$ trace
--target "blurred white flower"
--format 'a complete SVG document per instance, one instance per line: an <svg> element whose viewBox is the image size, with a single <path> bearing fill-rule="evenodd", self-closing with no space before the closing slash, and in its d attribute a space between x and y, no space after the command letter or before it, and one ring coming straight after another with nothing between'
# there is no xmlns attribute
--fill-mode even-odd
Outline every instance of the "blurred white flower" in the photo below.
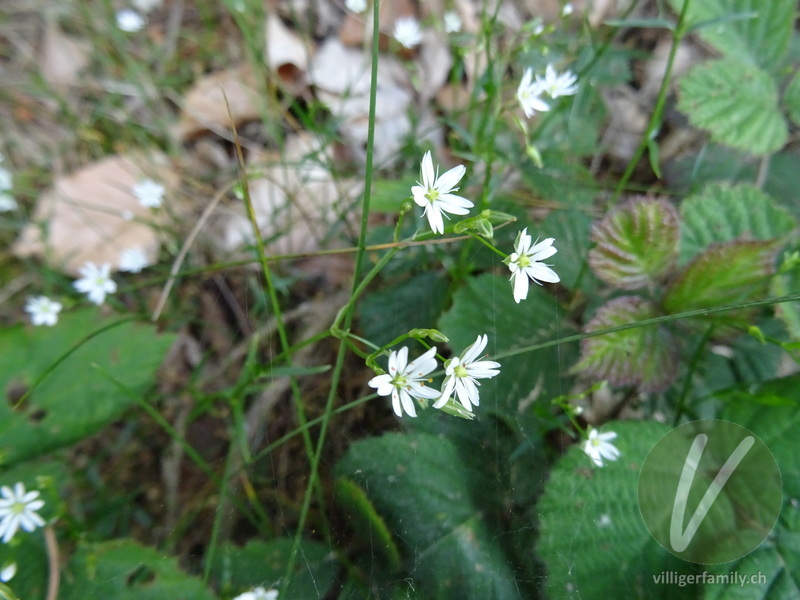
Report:
<svg viewBox="0 0 800 600"><path fill-rule="evenodd" d="M558 250L553 246L554 238L548 238L531 246L531 237L524 228L517 236L515 244L515 252L502 261L510 268L514 300L518 303L527 297L529 286L529 278L535 282L540 284L539 280L551 283L556 283L560 281L559 276L548 266L539 262L555 254Z"/></svg>
<svg viewBox="0 0 800 600"><path fill-rule="evenodd" d="M592 460L596 466L600 467L604 466L603 460L616 461L622 453L610 442L618 436L615 432L610 432L600 433L592 427L589 431L588 438L583 444L582 449Z"/></svg>
<svg viewBox="0 0 800 600"><path fill-rule="evenodd" d="M58 315L62 309L62 304L52 300L45 296L38 296L29 298L24 308L25 311L29 313L32 324L36 326L44 325L53 326L58 322Z"/></svg>
<svg viewBox="0 0 800 600"><path fill-rule="evenodd" d="M7 486L0 488L3 497L0 500L0 537L2 542L7 543L11 540L20 527L26 531L31 532L37 528L45 525L45 521L35 512L44 506L45 502L39 498L40 492L36 491L25 492L24 484L16 483L13 490Z"/></svg>
<svg viewBox="0 0 800 600"><path fill-rule="evenodd" d="M377 389L378 396L392 396L393 410L398 417L402 417L404 412L413 418L417 416L412 397L427 399L436 399L442 394L437 390L425 386L426 376L438 366L435 358L436 348L432 347L422 355L408 364L408 348L404 347L397 351L390 352L388 363L389 373L374 377L368 382L369 386Z"/></svg>
<svg viewBox="0 0 800 600"><path fill-rule="evenodd" d="M12 189L13 185L13 179L11 174L8 170L3 167L0 167L0 191L8 191Z"/></svg>
<svg viewBox="0 0 800 600"><path fill-rule="evenodd" d="M429 150L424 156L421 163L421 182L411 188L414 202L425 209L423 215L427 216L431 229L436 233L444 233L443 213L448 213L462 215L467 214L474 203L453 193L460 188L455 187L465 174L466 168L462 165L452 168L440 177L438 171L434 172L431 154Z"/></svg>
<svg viewBox="0 0 800 600"><path fill-rule="evenodd" d="M119 269L122 271L134 273L138 273L150 265L149 261L143 250L139 247L132 247L123 250L120 254L119 265Z"/></svg>
<svg viewBox="0 0 800 600"><path fill-rule="evenodd" d="M414 17L401 17L395 23L393 34L394 38L405 47L410 49L419 44L422 39L422 35L419 23Z"/></svg>
<svg viewBox="0 0 800 600"><path fill-rule="evenodd" d="M346 8L352 12L356 13L360 13L364 12L367 8L367 0L345 0L345 4Z"/></svg>
<svg viewBox="0 0 800 600"><path fill-rule="evenodd" d="M521 105L526 116L529 118L537 112L544 112L549 111L550 107L541 97L543 90L538 80L534 81L532 70L529 67L524 73L517 91L517 98Z"/></svg>
<svg viewBox="0 0 800 600"><path fill-rule="evenodd" d="M488 340L486 335L479 335L474 343L465 350L460 357L455 357L446 362L446 377L443 384L441 397L432 407L439 408L444 406L454 392L459 401L468 411L472 411L472 405L479 406L478 379L492 378L499 373L500 364L494 361L476 360L486 347Z"/></svg>
<svg viewBox="0 0 800 600"><path fill-rule="evenodd" d="M161 206L165 190L164 186L150 179L146 179L138 183L134 186L132 191L134 195L139 201L140 205L150 208L157 208Z"/></svg>
<svg viewBox="0 0 800 600"><path fill-rule="evenodd" d="M570 3L568 3L563 6L561 13L562 17L570 16L573 12L573 5Z"/></svg>
<svg viewBox="0 0 800 600"><path fill-rule="evenodd" d="M0 167L0 212L6 212L15 210L19 207L13 196L9 193L13 187L13 178L10 172L3 167ZM0 156L0 163L4 162L4 157Z"/></svg>
<svg viewBox="0 0 800 600"><path fill-rule="evenodd" d="M7 212L16 210L18 207L16 200L12 196L5 192L0 192L0 212Z"/></svg>
<svg viewBox="0 0 800 600"><path fill-rule="evenodd" d="M104 302L106 295L116 292L117 288L116 284L110 277L110 266L107 262L99 267L91 262L87 262L79 271L82 278L74 282L73 286L80 292L87 294L89 300L95 304L100 305Z"/></svg>
<svg viewBox="0 0 800 600"><path fill-rule="evenodd" d="M233 600L277 600L279 593L277 590L266 590L262 587L257 587L252 590L236 596Z"/></svg>
<svg viewBox="0 0 800 600"><path fill-rule="evenodd" d="M116 14L116 21L119 29L126 32L136 32L142 29L146 23L146 18L137 12L131 9L121 9Z"/></svg>
<svg viewBox="0 0 800 600"><path fill-rule="evenodd" d="M544 78L537 75L536 82L539 86L541 90L549 94L551 98L555 99L561 96L573 95L578 92L577 78L572 72L568 70L561 74L556 71L552 65L547 65Z"/></svg>
<svg viewBox="0 0 800 600"><path fill-rule="evenodd" d="M444 25L446 33L454 33L460 31L462 26L462 22L457 12L453 10L446 12L443 17Z"/></svg>
<svg viewBox="0 0 800 600"><path fill-rule="evenodd" d="M17 569L17 565L14 561L4 566L0 572L0 582L8 582L15 576Z"/></svg>

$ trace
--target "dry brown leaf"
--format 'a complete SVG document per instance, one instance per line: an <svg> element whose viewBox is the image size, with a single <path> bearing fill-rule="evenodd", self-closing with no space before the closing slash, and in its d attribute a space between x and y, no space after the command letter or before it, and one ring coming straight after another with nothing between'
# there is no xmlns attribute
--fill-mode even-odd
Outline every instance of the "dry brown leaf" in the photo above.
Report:
<svg viewBox="0 0 800 600"><path fill-rule="evenodd" d="M260 99L252 69L245 64L237 67L214 73L196 82L186 94L176 133L184 141L206 131L223 132L227 133L231 125L227 106L236 124L260 117Z"/></svg>
<svg viewBox="0 0 800 600"><path fill-rule="evenodd" d="M113 156L91 164L74 173L57 179L52 189L39 198L31 224L27 225L12 248L13 254L19 257L35 256L46 259L53 267L76 276L80 267L89 260L97 264L110 263L116 270L122 249L139 246L150 260L156 259L158 242L154 225L164 213L163 209L157 211L141 206L132 192L132 188L143 179L151 178L158 181L168 190L175 187L177 176L168 168L166 156L152 155L145 161L123 156Z"/></svg>
<svg viewBox="0 0 800 600"><path fill-rule="evenodd" d="M602 142L612 156L625 162L631 159L647 126L649 119L648 114L639 102L636 92L628 86L619 86L615 88L604 90L602 96L610 117Z"/></svg>
<svg viewBox="0 0 800 600"><path fill-rule="evenodd" d="M422 100L426 102L433 98L447 81L453 62L449 41L445 33L427 28L423 34L418 60L422 80L419 92Z"/></svg>
<svg viewBox="0 0 800 600"><path fill-rule="evenodd" d="M85 68L89 61L91 48L91 44L87 41L65 34L54 19L48 19L44 34L44 38L40 52L39 61L42 77L49 85L73 85L77 83L79 73Z"/></svg>
<svg viewBox="0 0 800 600"><path fill-rule="evenodd" d="M286 84L295 89L304 83L308 66L309 50L298 35L286 27L278 16L271 14L266 19L266 63L281 79Z"/></svg>

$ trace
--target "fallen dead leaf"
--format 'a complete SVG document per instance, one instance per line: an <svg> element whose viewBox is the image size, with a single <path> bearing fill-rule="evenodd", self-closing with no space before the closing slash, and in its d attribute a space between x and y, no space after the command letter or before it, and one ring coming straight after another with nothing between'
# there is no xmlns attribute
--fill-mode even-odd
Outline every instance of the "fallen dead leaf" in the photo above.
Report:
<svg viewBox="0 0 800 600"><path fill-rule="evenodd" d="M310 51L299 36L284 25L281 19L277 15L269 14L266 20L266 62L272 71L278 74L283 83L292 87L293 91L297 92L297 88L303 85L306 76Z"/></svg>
<svg viewBox="0 0 800 600"><path fill-rule="evenodd" d="M42 46L39 53L40 72L44 80L49 84L55 86L73 85L77 83L79 73L87 66L90 57L91 45L87 40L82 40L64 33L54 18L47 19Z"/></svg>
<svg viewBox="0 0 800 600"><path fill-rule="evenodd" d="M131 190L139 181L150 178L162 183L167 190L166 202L170 189L176 187L177 175L169 169L166 157L162 155L150 155L145 162L141 157L112 156L89 165L71 174L57 179L52 188L40 197L31 222L24 229L12 248L13 254L19 257L35 256L46 260L51 266L71 275L77 275L80 267L89 260L97 264L110 263L116 271L121 251L131 247L140 247L151 261L156 258L158 247L156 228L165 210L153 211L140 205Z"/></svg>

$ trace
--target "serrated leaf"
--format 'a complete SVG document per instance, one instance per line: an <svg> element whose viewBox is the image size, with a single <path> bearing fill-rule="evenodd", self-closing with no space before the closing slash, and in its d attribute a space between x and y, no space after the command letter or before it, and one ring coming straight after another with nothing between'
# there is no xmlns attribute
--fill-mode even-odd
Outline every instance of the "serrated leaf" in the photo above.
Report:
<svg viewBox="0 0 800 600"><path fill-rule="evenodd" d="M611 212L593 227L591 238L596 245L589 253L589 263L597 276L607 283L621 289L631 290L653 285L671 270L677 256L680 229L677 212L667 201L648 197L638 197L624 204Z"/></svg>
<svg viewBox="0 0 800 600"><path fill-rule="evenodd" d="M409 562L407 581L419 583L429 597L511 600L520 596L512 570L498 542L496 531L487 522L489 515L475 501L475 488L484 479L466 467L456 447L446 438L428 434L417 433L408 435L390 434L358 442L351 447L337 466L337 473L359 483L401 543L405 545Z"/></svg>
<svg viewBox="0 0 800 600"><path fill-rule="evenodd" d="M679 83L680 93L678 107L689 119L693 126L710 131L712 140L758 155L776 152L785 145L788 135L787 125L777 103L777 87L775 81L769 74L750 64L732 59L707 61L694 67Z"/></svg>
<svg viewBox="0 0 800 600"><path fill-rule="evenodd" d="M81 543L66 568L68 576L62 578L62 587L59 597L65 600L83 600L87 598L113 598L117 600L212 600L216 597L200 580L181 571L175 558L165 557L161 551L142 546L131 540L115 540L101 543Z"/></svg>
<svg viewBox="0 0 800 600"><path fill-rule="evenodd" d="M585 262L590 246L590 233L592 220L585 211L574 210L552 211L542 222L541 231L546 233L547 237L554 237L559 252L551 259L561 279L560 284L571 290L575 290L577 286L586 293L596 288L599 283L587 267Z"/></svg>
<svg viewBox="0 0 800 600"><path fill-rule="evenodd" d="M639 508L637 490L640 467L656 441L669 431L669 427L655 422L619 422L605 425L603 430L612 430L618 434L613 444L622 452L620 458L598 469L576 444L553 468L536 511L541 516L540 533L536 549L547 567L545 586L549 599L580 598L584 600L607 600L610 589L629 599L649 599L687 598L685 588L656 584L653 577L665 571L673 571L677 574L692 572L693 566L667 552L652 537L643 522Z"/></svg>
<svg viewBox="0 0 800 600"><path fill-rule="evenodd" d="M674 340L668 330L661 326L646 326L633 328L584 339L581 344L581 359L574 369L588 374L599 379L606 379L614 385L636 385L646 392L661 391L671 385L677 370L677 359ZM654 305L648 301L634 296L624 296L610 301L601 307L585 327L586 333L637 322L659 316Z"/></svg>
<svg viewBox="0 0 800 600"><path fill-rule="evenodd" d="M800 71L796 71L785 91L783 101L785 107L790 118L796 125L800 125Z"/></svg>
<svg viewBox="0 0 800 600"><path fill-rule="evenodd" d="M663 300L664 309L669 313L721 307L731 305L753 299L761 295L766 291L770 277L774 272L774 264L777 247L776 242L762 241L734 241L711 246L687 266L670 286ZM704 317L721 323L733 321L739 316L734 312Z"/></svg>
<svg viewBox="0 0 800 600"><path fill-rule="evenodd" d="M153 381L154 374L175 337L168 334L158 334L152 325L128 321L114 327L115 319L103 319L95 309L64 314L55 328L20 326L0 331L0 347L15 349L5 355L0 363L0 388L7 391L9 401L0 402L0 464L7 464L40 455L71 444L93 433L120 416ZM18 404L24 393L43 377L22 403ZM54 368L52 367L74 347L74 352ZM119 385L130 390L131 394L125 392Z"/></svg>
<svg viewBox="0 0 800 600"><path fill-rule="evenodd" d="M793 29L796 0L702 0L690 1L686 17L686 24L691 27L704 22L710 25L698 30L699 35L727 57L735 58L768 68L775 68L786 52ZM727 19L732 15L757 14L756 18L743 19L721 23L718 19ZM675 12L680 13L684 0L669 0Z"/></svg>
<svg viewBox="0 0 800 600"><path fill-rule="evenodd" d="M779 238L791 232L796 224L794 218L785 210L777 206L771 198L753 186L747 185L740 185L733 187L723 184L710 184L703 191L684 200L680 208L682 218L680 251L681 263L686 263L712 243L733 241L738 239L747 240L770 240Z"/></svg>

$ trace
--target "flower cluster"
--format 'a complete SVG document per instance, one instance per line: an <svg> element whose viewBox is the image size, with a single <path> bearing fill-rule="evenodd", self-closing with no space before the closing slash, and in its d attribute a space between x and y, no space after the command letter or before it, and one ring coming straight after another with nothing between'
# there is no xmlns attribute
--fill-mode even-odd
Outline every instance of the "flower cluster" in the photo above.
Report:
<svg viewBox="0 0 800 600"><path fill-rule="evenodd" d="M534 78L532 70L527 68L517 89L517 98L526 116L530 118L537 112L545 112L550 110L550 105L542 97L543 93L549 95L552 100L562 96L574 95L578 90L577 77L569 70L559 74L552 65L547 65L544 77L538 75Z"/></svg>
<svg viewBox="0 0 800 600"><path fill-rule="evenodd" d="M446 376L442 390L437 390L426 385L430 380L427 376L437 368L436 347L432 347L414 361L408 362L408 347L390 353L388 363L389 373L378 375L371 379L367 385L376 389L379 396L391 396L394 412L400 418L405 413L412 417L417 417L413 399L428 400L438 399L433 406L440 409L446 405L454 393L456 397L467 411L471 412L473 406L479 406L478 379L492 378L499 373L500 364L494 361L477 360L487 345L488 339L486 335L480 336L461 355L445 362Z"/></svg>
<svg viewBox="0 0 800 600"><path fill-rule="evenodd" d="M40 493L36 491L26 492L24 484L18 482L13 489L7 486L0 487L0 492L3 496L0 500L0 541L7 543L11 540L20 527L26 531L31 532L45 524L45 522L36 511L40 510L45 504L39 497Z"/></svg>

